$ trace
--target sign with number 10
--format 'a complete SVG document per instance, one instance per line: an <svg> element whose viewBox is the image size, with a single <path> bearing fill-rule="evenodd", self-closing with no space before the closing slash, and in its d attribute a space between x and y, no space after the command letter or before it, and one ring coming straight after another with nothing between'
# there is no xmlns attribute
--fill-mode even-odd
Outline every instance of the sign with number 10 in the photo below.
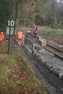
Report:
<svg viewBox="0 0 63 94"><path fill-rule="evenodd" d="M13 20L9 21L11 20L8 20L8 26L14 26L14 21Z"/></svg>

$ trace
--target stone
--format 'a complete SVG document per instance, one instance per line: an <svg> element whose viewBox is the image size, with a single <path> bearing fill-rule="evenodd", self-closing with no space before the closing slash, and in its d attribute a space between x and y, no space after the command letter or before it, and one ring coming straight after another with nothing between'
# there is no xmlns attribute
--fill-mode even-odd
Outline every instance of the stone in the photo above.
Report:
<svg viewBox="0 0 63 94"><path fill-rule="evenodd" d="M42 63L44 66L46 65L47 61L44 60Z"/></svg>
<svg viewBox="0 0 63 94"><path fill-rule="evenodd" d="M40 61L41 61L41 55L37 53L36 54L36 59Z"/></svg>
<svg viewBox="0 0 63 94"><path fill-rule="evenodd" d="M61 68L59 66L55 66L52 68L57 69L59 70Z"/></svg>
<svg viewBox="0 0 63 94"><path fill-rule="evenodd" d="M59 71L60 69L59 78L59 79L63 80L63 67L60 67Z"/></svg>
<svg viewBox="0 0 63 94"><path fill-rule="evenodd" d="M60 67L60 70L63 70L63 67Z"/></svg>
<svg viewBox="0 0 63 94"><path fill-rule="evenodd" d="M54 66L56 67L52 66L54 67L50 69L51 70L49 71L54 73L55 70L59 70L59 66Z"/></svg>
<svg viewBox="0 0 63 94"><path fill-rule="evenodd" d="M46 68L50 70L52 67L53 69L53 65L52 65L48 63L46 63Z"/></svg>
<svg viewBox="0 0 63 94"><path fill-rule="evenodd" d="M59 49L62 50L63 50L63 46L59 46Z"/></svg>
<svg viewBox="0 0 63 94"><path fill-rule="evenodd" d="M59 76L60 71L58 69L54 69L53 72L58 78Z"/></svg>
<svg viewBox="0 0 63 94"><path fill-rule="evenodd" d="M39 49L38 53L42 53L46 50L44 49L40 50Z"/></svg>
<svg viewBox="0 0 63 94"><path fill-rule="evenodd" d="M54 69L53 66L50 70L50 72L53 72Z"/></svg>
<svg viewBox="0 0 63 94"><path fill-rule="evenodd" d="M53 55L55 54L51 53L49 54L49 58L51 58L55 56Z"/></svg>
<svg viewBox="0 0 63 94"><path fill-rule="evenodd" d="M63 70L61 71L60 71L59 75L59 79L63 80Z"/></svg>

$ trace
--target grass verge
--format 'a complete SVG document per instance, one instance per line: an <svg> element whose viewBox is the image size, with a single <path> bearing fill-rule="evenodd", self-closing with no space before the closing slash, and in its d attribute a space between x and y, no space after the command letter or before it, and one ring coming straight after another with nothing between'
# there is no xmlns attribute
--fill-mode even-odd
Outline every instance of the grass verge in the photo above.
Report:
<svg viewBox="0 0 63 94"><path fill-rule="evenodd" d="M46 28L42 28L40 31L42 34L48 37L50 37L60 39L62 40L63 38L63 29L56 29Z"/></svg>
<svg viewBox="0 0 63 94"><path fill-rule="evenodd" d="M5 94L3 93L8 94L45 94L45 90L43 85L40 84L32 71L31 72L29 65L28 67L28 62L26 58L25 54L17 53L9 55L5 54L1 54L0 57L0 94Z"/></svg>

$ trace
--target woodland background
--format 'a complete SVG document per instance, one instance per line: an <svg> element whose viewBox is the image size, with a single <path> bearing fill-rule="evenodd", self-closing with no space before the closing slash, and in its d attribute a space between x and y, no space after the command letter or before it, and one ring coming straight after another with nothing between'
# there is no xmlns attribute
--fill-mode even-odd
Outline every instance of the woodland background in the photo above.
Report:
<svg viewBox="0 0 63 94"><path fill-rule="evenodd" d="M0 4L0 26L2 29L2 31L4 31L7 25L8 20L14 20L15 22L15 29L19 26L17 25L21 25L24 26L29 27L29 26L34 24L35 21L37 25L48 26L56 29L59 28L63 28L63 5L62 0L60 0L59 4L57 1L58 0L4 0L6 1L2 0Z"/></svg>

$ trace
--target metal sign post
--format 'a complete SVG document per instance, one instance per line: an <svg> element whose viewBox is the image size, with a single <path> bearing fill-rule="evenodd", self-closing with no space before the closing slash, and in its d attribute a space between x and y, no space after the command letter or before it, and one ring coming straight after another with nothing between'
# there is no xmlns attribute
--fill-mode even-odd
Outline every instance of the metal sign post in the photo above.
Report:
<svg viewBox="0 0 63 94"><path fill-rule="evenodd" d="M10 42L10 36L11 26L9 26L9 38L8 49L8 54L9 54Z"/></svg>
<svg viewBox="0 0 63 94"><path fill-rule="evenodd" d="M10 37L11 27L14 26L14 21L12 20L13 21L8 20L9 32L9 38L8 49L8 54L9 54L10 42Z"/></svg>

